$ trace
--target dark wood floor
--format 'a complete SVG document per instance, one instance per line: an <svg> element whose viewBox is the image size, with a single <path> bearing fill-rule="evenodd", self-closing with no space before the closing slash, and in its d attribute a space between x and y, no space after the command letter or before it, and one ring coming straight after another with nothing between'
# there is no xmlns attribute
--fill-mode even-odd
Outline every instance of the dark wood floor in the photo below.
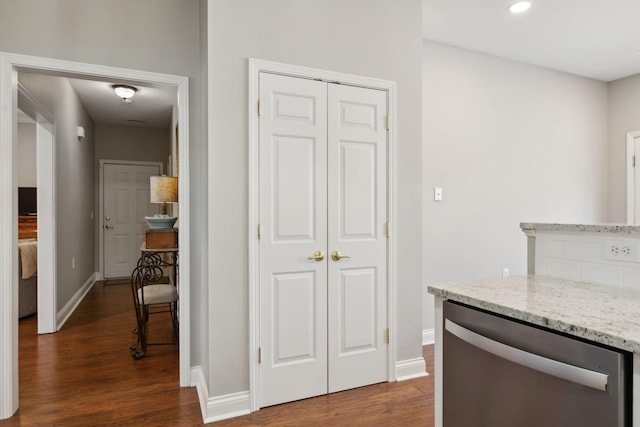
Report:
<svg viewBox="0 0 640 427"><path fill-rule="evenodd" d="M37 319L33 316L20 320L20 408L16 416L0 422L0 426L54 425L59 426L141 425L148 426L202 426L201 412L195 388L180 388L177 346L152 346L144 359L134 361L127 348L134 338L131 332L135 322L129 286L96 284L59 333L37 336ZM385 383L267 408L246 416L217 422L215 426L322 426L326 425L381 426L433 426L433 375L398 383ZM150 329L161 331L160 336L150 338L155 341L167 339L172 331L169 321ZM428 372L433 372L433 346L423 348Z"/></svg>

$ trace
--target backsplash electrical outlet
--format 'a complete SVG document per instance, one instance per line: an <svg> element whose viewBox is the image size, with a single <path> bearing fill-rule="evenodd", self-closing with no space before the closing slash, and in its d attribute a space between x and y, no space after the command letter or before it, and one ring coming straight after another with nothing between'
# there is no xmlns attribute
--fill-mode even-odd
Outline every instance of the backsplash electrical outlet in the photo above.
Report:
<svg viewBox="0 0 640 427"><path fill-rule="evenodd" d="M639 241L631 239L621 239L619 240L609 240L605 241L605 259L616 261L640 262L640 258L637 257L640 252L639 247Z"/></svg>

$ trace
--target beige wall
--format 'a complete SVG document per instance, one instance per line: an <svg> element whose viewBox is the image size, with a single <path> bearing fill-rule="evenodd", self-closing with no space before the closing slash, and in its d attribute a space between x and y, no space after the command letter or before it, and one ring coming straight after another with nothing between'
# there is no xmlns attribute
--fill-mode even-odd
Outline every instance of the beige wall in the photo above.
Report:
<svg viewBox="0 0 640 427"><path fill-rule="evenodd" d="M423 145L424 223L424 269L426 282L456 281L500 277L503 268L509 268L512 275L526 274L526 240L519 227L520 222L556 222L587 223L607 221L607 84L600 82L425 41L423 52ZM433 329L432 299L425 292L424 329ZM443 187L444 197L442 202L433 201L434 186Z"/></svg>
<svg viewBox="0 0 640 427"><path fill-rule="evenodd" d="M213 244L210 255L211 278L209 316L210 367L209 378L209 395L216 396L249 390L248 321L248 181L248 94L248 57L396 81L398 110L397 119L397 326L398 360L421 358L422 281L421 230L421 86L421 0L334 0L312 1L284 0L217 0L209 3L209 97L210 139L209 144L210 196L216 207L210 214L209 223Z"/></svg>

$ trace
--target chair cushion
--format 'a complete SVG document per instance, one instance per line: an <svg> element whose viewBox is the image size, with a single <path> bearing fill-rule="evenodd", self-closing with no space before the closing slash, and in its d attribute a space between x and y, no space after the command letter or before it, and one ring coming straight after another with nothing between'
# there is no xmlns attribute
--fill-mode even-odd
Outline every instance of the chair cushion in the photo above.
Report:
<svg viewBox="0 0 640 427"><path fill-rule="evenodd" d="M178 297L177 291L175 286L168 284L155 284L151 285L148 285L143 288L138 290L138 297L144 305L151 304L155 304L168 303L177 301ZM144 301L142 301L143 297L144 294Z"/></svg>

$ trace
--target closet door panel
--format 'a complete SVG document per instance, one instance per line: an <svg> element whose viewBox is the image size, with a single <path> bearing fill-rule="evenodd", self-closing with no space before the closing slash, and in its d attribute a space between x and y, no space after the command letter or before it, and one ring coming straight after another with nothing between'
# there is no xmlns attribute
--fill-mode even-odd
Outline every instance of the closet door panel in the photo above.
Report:
<svg viewBox="0 0 640 427"><path fill-rule="evenodd" d="M269 74L260 74L260 96L262 107L260 122L260 219L262 234L260 241L260 406L267 406L327 393L327 289L326 232L327 168L326 83ZM326 254L322 259L310 259L319 251Z"/></svg>
<svg viewBox="0 0 640 427"><path fill-rule="evenodd" d="M387 212L387 133L385 125L387 110L387 97L384 91L341 85L329 84L328 91L328 245L330 253L338 252L338 256L329 260L328 280L329 358L329 391L333 392L384 381L388 378L387 368L388 346L386 341L387 319L387 238L385 232Z"/></svg>

